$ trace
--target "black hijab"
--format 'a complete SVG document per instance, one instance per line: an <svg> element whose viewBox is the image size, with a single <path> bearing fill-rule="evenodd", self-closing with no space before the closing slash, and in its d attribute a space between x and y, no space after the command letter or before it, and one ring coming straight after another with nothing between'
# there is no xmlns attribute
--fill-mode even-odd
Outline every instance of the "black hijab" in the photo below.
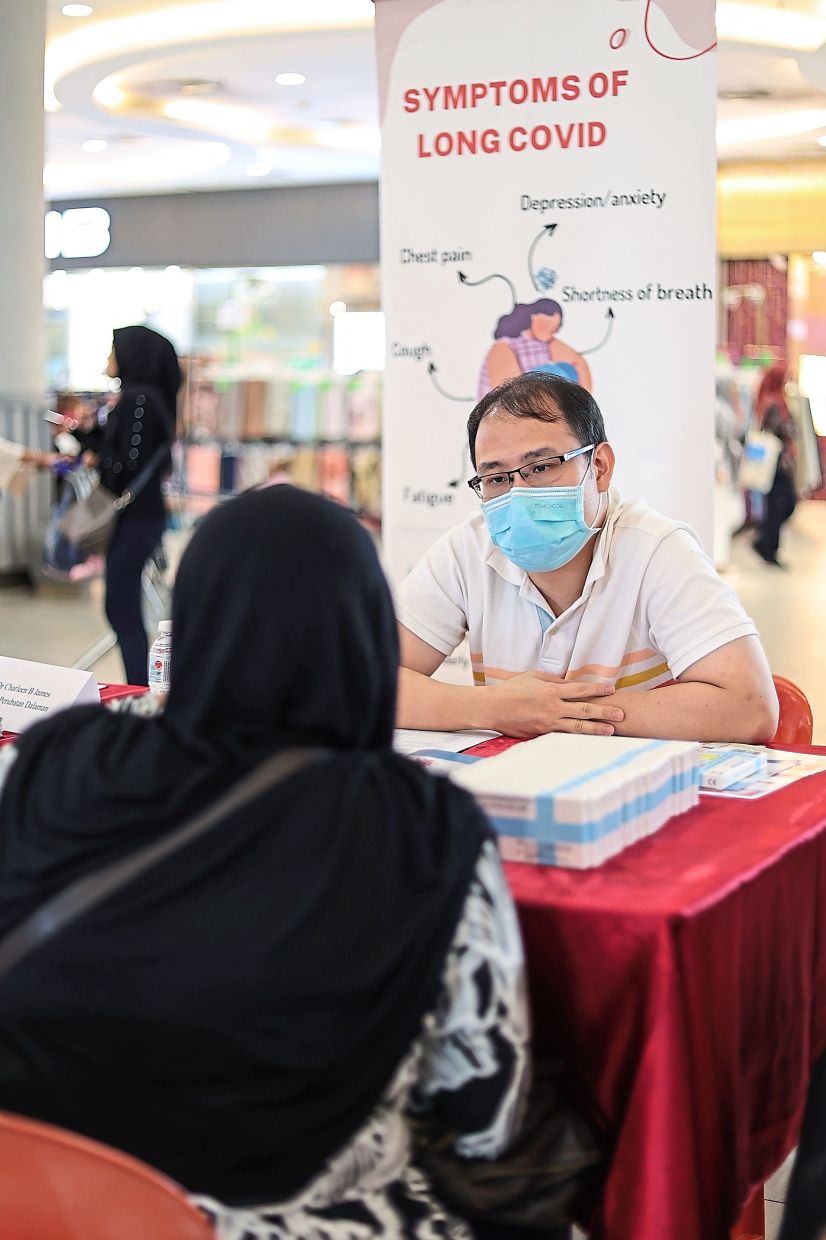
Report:
<svg viewBox="0 0 826 1240"><path fill-rule="evenodd" d="M0 801L0 934L68 881L160 835L273 750L295 744L322 744L333 751L75 924L0 982L0 1106L64 1124L131 1151L165 1170L189 1188L238 1204L284 1199L302 1187L361 1125L379 1099L436 999L443 964L488 827L463 793L391 752L398 650L392 606L371 541L349 513L315 496L280 485L243 496L209 516L194 536L181 564L174 597L172 691L164 716L146 721L91 707L67 711L25 733Z"/></svg>
<svg viewBox="0 0 826 1240"><path fill-rule="evenodd" d="M182 377L175 349L169 340L152 329L138 325L114 329L113 345L122 391L134 387L152 387L161 395L166 414L174 428L177 393L181 385Z"/></svg>

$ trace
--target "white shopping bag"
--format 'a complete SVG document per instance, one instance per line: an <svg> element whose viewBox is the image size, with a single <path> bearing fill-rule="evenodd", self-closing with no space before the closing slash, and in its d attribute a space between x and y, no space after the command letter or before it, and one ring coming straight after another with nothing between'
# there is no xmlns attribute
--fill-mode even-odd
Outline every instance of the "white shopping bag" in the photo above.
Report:
<svg viewBox="0 0 826 1240"><path fill-rule="evenodd" d="M782 443L777 436L765 431L750 431L746 437L743 453L738 473L738 485L744 490L751 490L766 494L771 490L776 472L778 458L782 449Z"/></svg>

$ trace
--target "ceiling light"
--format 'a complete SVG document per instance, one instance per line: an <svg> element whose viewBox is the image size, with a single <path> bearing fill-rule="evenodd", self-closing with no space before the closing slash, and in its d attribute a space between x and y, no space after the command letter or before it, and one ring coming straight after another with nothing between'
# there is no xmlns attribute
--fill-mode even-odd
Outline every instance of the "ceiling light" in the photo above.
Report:
<svg viewBox="0 0 826 1240"><path fill-rule="evenodd" d="M262 162L254 162L247 165L245 170L248 176L259 177L264 176L270 173L272 169L270 164Z"/></svg>
<svg viewBox="0 0 826 1240"><path fill-rule="evenodd" d="M222 83L216 79L190 79L180 82L179 87L179 91L181 95L190 96L201 96L213 94L220 92L222 88Z"/></svg>
<svg viewBox="0 0 826 1240"><path fill-rule="evenodd" d="M93 6L86 4L66 4L62 6L61 11L63 15L72 18L80 18L90 16L94 11Z"/></svg>
<svg viewBox="0 0 826 1240"><path fill-rule="evenodd" d="M826 127L826 109L782 112L723 120L717 124L716 134L718 146L734 146L742 144L786 137L807 133Z"/></svg>
<svg viewBox="0 0 826 1240"><path fill-rule="evenodd" d="M347 308L346 303L341 300L334 300L329 306L329 312L332 317L337 317L347 312Z"/></svg>
<svg viewBox="0 0 826 1240"><path fill-rule="evenodd" d="M82 142L82 150L87 153L98 153L104 151L108 148L108 142L103 139L92 139Z"/></svg>
<svg viewBox="0 0 826 1240"><path fill-rule="evenodd" d="M124 103L127 97L126 93L116 84L114 77L110 76L97 83L92 92L94 100L103 107L112 110L116 109Z"/></svg>
<svg viewBox="0 0 826 1240"><path fill-rule="evenodd" d="M220 40L238 36L310 30L368 28L374 26L374 0L303 0L299 5L293 0L203 0L197 3L160 4L160 0L151 10L94 22L84 29L52 39L47 45L44 83L46 107L52 110L60 106L55 94L56 85L63 78L81 67L100 60L128 56L181 42Z"/></svg>
<svg viewBox="0 0 826 1240"><path fill-rule="evenodd" d="M276 84L283 86L297 86L303 84L306 79L306 75L294 72L285 72L276 75L275 80Z"/></svg>
<svg viewBox="0 0 826 1240"><path fill-rule="evenodd" d="M826 18L813 13L800 12L787 8L779 8L757 3L740 3L733 0L719 0L716 7L716 20L718 39L803 51L816 51L826 40Z"/></svg>
<svg viewBox="0 0 826 1240"><path fill-rule="evenodd" d="M207 131L251 144L258 144L267 138L270 129L269 120L261 113L249 108L198 99L185 98L164 103L160 111L168 118L192 125Z"/></svg>
<svg viewBox="0 0 826 1240"><path fill-rule="evenodd" d="M815 250L812 254L812 259L815 264L819 266L826 265L826 251Z"/></svg>
<svg viewBox="0 0 826 1240"><path fill-rule="evenodd" d="M163 78L145 81L133 85L132 90L141 97L165 100L177 97L208 96L221 93L223 89L223 83L220 79L186 77L188 78Z"/></svg>

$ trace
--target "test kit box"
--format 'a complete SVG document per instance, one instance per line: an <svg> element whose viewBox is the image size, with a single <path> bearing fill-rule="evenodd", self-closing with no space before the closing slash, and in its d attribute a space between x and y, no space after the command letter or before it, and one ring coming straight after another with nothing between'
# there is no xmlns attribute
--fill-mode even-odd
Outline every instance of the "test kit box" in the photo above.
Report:
<svg viewBox="0 0 826 1240"><path fill-rule="evenodd" d="M667 820L699 803L699 744L630 738L582 736L554 733L517 745L496 757L458 765L451 772L452 780L473 794L490 819L499 836L500 851L505 859L583 869L596 866L659 829Z"/></svg>

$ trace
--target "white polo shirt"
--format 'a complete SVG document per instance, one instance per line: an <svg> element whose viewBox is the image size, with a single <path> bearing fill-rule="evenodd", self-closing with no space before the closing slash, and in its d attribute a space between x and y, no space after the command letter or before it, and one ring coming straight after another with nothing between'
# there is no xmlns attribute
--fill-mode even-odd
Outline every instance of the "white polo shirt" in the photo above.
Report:
<svg viewBox="0 0 826 1240"><path fill-rule="evenodd" d="M474 684L483 685L527 671L541 670L572 680L612 683L618 688L654 688L679 676L704 656L738 638L757 633L733 591L721 580L692 529L658 514L642 501L624 501L612 488L606 520L596 540L593 558L581 596L557 618L527 575L492 545L482 513L477 513L442 536L400 586L397 595L397 618L409 631L448 657L468 635Z"/></svg>

